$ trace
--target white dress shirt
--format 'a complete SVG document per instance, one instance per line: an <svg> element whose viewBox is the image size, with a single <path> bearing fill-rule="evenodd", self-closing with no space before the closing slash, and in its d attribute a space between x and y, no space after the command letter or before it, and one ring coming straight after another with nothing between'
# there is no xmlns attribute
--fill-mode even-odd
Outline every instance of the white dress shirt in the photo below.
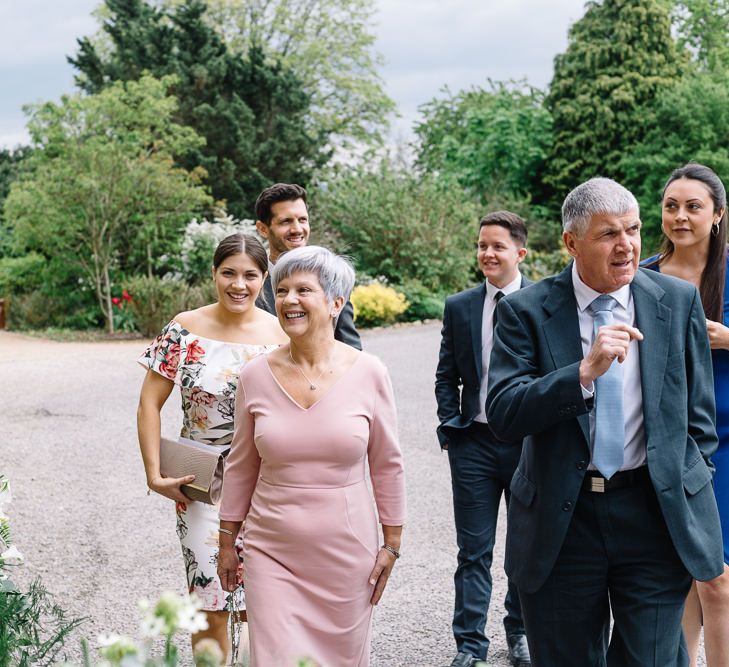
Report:
<svg viewBox="0 0 729 667"><path fill-rule="evenodd" d="M491 352L493 345L493 317L497 302L494 296L501 291L505 297L521 288L522 276L518 271L516 278L504 287L499 289L486 280L486 295L482 315L481 339L482 345L482 357L481 361L482 367L481 381L479 397L481 411L473 420L483 423L487 423L485 408L487 394L488 374Z"/></svg>
<svg viewBox="0 0 729 667"><path fill-rule="evenodd" d="M646 463L646 450L643 417L641 377L640 373L638 340L630 340L628 353L623 363L623 405L625 428L625 439L624 460L620 470L634 469ZM581 279L576 268L576 263L572 265L572 280L577 306L583 358L587 356L594 340L594 319L588 308L592 301L602 294L587 286ZM635 327L635 309L629 283L609 295L616 300L618 305L612 310L615 323L623 323ZM589 416L590 432L590 450L593 446L595 430L595 412L594 407ZM590 399L594 393L594 385L591 391L582 387L583 396ZM590 464L588 469L595 470L594 466Z"/></svg>

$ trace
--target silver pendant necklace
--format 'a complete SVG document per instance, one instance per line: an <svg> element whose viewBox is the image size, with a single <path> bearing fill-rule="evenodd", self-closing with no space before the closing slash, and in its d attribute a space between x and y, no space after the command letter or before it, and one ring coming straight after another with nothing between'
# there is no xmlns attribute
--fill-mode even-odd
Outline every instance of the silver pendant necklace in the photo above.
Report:
<svg viewBox="0 0 729 667"><path fill-rule="evenodd" d="M294 359L291 353L291 349L289 349L289 356L292 363L298 370L308 383L310 391L314 391L318 389L317 384L322 377L329 369L325 368L319 375L316 379L316 381L312 381L304 372L302 368L299 365Z"/></svg>

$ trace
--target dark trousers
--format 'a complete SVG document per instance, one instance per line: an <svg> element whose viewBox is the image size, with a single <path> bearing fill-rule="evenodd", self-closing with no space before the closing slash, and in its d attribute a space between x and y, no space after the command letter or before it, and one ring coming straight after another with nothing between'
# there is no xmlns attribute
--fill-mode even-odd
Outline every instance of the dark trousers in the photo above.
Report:
<svg viewBox="0 0 729 667"><path fill-rule="evenodd" d="M651 483L647 475L633 486L596 493L583 489L579 495L567 535L554 568L543 586L535 593L520 592L532 663L536 667L681 667L689 665L681 628L682 611L692 579L679 559L670 537ZM608 641L611 609L614 622L612 634Z"/></svg>
<svg viewBox="0 0 729 667"><path fill-rule="evenodd" d="M455 588L455 607L452 627L458 650L485 660L490 642L485 635L485 627L492 588L491 570L499 504L503 492L508 506L510 496L509 487L521 453L521 444L499 442L495 439L487 425L474 422L468 429L451 431L448 452L451 471L455 520L458 548L458 565L454 576ZM507 636L525 634L518 594L515 586L509 584L505 601L506 615L504 624Z"/></svg>

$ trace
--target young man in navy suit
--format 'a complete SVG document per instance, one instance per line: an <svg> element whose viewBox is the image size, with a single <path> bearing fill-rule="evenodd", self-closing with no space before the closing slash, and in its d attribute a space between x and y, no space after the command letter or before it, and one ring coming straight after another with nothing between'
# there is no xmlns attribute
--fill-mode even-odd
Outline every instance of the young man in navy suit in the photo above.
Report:
<svg viewBox="0 0 729 667"><path fill-rule="evenodd" d="M485 407L489 362L496 324L495 308L500 298L530 283L519 272L519 265L526 255L527 228L523 219L507 210L487 214L480 222L477 257L479 266L486 280L482 285L451 296L446 300L440 352L435 385L439 422L437 432L441 447L447 450L451 469L455 521L459 551L455 576L455 605L452 625L457 648L451 667L469 667L486 659L489 642L484 633L492 586L491 569L499 504L503 492L509 503L509 487L521 453L521 442L503 442L495 438L487 422ZM510 583L505 602L507 613L504 622L511 664L518 667L531 665L517 590Z"/></svg>

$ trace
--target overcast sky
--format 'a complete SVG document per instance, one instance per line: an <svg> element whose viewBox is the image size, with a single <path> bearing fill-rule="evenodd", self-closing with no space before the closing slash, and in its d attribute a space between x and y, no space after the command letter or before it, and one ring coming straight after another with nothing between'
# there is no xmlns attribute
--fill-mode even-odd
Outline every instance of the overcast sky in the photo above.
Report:
<svg viewBox="0 0 729 667"><path fill-rule="evenodd" d="M439 95L446 84L453 92L476 85L485 85L488 78L497 80L526 78L532 85L543 87L550 81L554 56L565 48L568 26L583 14L584 0L377 0L379 9L376 19L377 48L387 61L382 73L389 94L396 101L401 117L394 123L393 136L407 140L419 105ZM101 0L0 0L0 147L10 147L27 142L23 104L59 99L61 94L73 91L73 69L66 63L66 56L75 54L77 37L93 33L97 27L91 13Z"/></svg>

